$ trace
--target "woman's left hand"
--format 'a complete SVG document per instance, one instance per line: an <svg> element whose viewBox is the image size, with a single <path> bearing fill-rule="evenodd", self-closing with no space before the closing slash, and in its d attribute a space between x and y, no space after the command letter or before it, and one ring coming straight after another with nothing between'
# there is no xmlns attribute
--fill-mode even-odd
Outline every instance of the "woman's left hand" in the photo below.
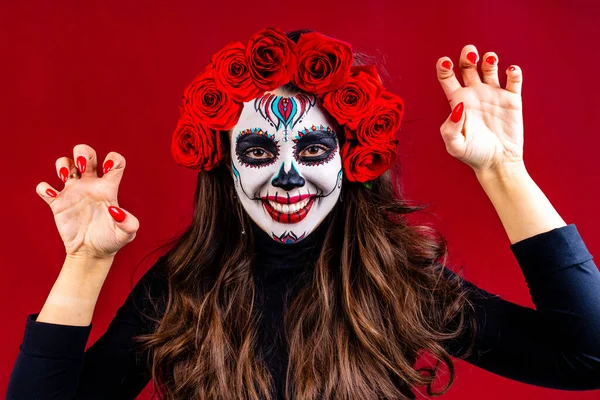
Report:
<svg viewBox="0 0 600 400"><path fill-rule="evenodd" d="M485 53L481 65L483 83L477 69L479 58L477 50L472 44L462 48L459 65L465 87L461 86L453 70L453 65L450 57L441 57L437 63L437 77L453 111L441 127L441 133L449 154L471 166L476 172L493 171L523 163L523 124L521 90L522 80L522 70L515 64L506 69L507 79L506 89L500 88L498 76L498 56L492 52Z"/></svg>

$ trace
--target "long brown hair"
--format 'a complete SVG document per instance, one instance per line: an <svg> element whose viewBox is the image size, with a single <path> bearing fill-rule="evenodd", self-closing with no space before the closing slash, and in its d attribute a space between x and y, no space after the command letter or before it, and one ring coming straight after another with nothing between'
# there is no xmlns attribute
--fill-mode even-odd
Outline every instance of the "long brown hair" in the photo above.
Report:
<svg viewBox="0 0 600 400"><path fill-rule="evenodd" d="M444 274L447 257L447 241L434 229L426 225L410 226L406 216L427 206L411 204L402 198L399 174L390 170L373 182L370 189L359 183L343 182L340 201L327 218L328 228L311 279L292 300L285 318L289 356L285 395L291 399L411 399L410 389L427 385L428 395L441 395L449 389L455 377L454 364L443 344L476 329L468 291L457 276ZM254 239L248 215L240 208L229 169L224 165L211 171L198 173L193 220L167 254L168 293L157 308L163 310L152 333L138 337L148 352L153 381L161 399L272 399L274 383L258 346L261 311L256 305L253 254ZM450 374L447 384L438 393L432 390L441 364L445 364ZM423 352L434 359L435 367L415 368L415 362ZM473 348L469 346L460 357L467 357ZM223 131L225 144L229 140Z"/></svg>

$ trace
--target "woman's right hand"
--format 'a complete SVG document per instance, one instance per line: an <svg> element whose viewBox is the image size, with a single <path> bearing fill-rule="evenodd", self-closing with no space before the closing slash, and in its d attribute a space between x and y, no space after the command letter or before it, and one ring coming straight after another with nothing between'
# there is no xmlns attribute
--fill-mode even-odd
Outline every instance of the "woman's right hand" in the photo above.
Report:
<svg viewBox="0 0 600 400"><path fill-rule="evenodd" d="M105 171L102 177L98 177L96 152L91 146L80 144L73 148L73 158L63 157L56 160L56 173L65 184L62 191L58 191L46 182L39 182L35 191L49 204L54 216L55 222L65 246L67 256L78 258L109 258L114 256L119 249L134 239L140 223L136 217L118 206L117 194L125 165L125 158L116 152L109 152L103 164ZM78 172L79 176L65 180L68 176Z"/></svg>

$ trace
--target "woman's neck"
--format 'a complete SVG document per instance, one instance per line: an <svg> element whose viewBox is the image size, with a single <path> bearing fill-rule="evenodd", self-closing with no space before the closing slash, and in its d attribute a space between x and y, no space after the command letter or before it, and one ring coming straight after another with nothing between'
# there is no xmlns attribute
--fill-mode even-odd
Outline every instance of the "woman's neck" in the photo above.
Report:
<svg viewBox="0 0 600 400"><path fill-rule="evenodd" d="M268 234L264 231L253 221L251 223L254 239L255 259L256 271L258 275L268 276L287 271L292 272L303 272L312 268L320 253L327 230L327 224L325 220L313 231L303 239L297 242L289 244L277 242Z"/></svg>

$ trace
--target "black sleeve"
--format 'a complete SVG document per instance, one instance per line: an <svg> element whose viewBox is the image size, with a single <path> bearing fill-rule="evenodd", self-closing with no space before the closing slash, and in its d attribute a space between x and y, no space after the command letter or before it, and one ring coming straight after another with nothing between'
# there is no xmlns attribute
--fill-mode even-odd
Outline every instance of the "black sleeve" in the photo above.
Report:
<svg viewBox="0 0 600 400"><path fill-rule="evenodd" d="M522 270L536 309L518 305L481 289L461 278L471 291L470 299L473 303L478 327L475 337L476 343L473 353L463 360L494 373L518 381L542 387L567 390L587 390L600 388L600 274L574 223L524 239L511 245L511 249ZM468 343L473 337L470 332L447 346L451 354L461 358ZM446 268L445 272L457 276Z"/></svg>
<svg viewBox="0 0 600 400"><path fill-rule="evenodd" d="M159 314L150 303L150 297L155 298L161 297L166 287L166 277L164 267L165 256L162 256L138 282L116 314L105 333L86 351L85 348L92 326L71 326L39 322L35 321L38 314L28 315L23 341L10 378L6 399L134 399L150 380L145 354L138 349L139 345L133 340L133 336L149 332L152 327L153 319Z"/></svg>

